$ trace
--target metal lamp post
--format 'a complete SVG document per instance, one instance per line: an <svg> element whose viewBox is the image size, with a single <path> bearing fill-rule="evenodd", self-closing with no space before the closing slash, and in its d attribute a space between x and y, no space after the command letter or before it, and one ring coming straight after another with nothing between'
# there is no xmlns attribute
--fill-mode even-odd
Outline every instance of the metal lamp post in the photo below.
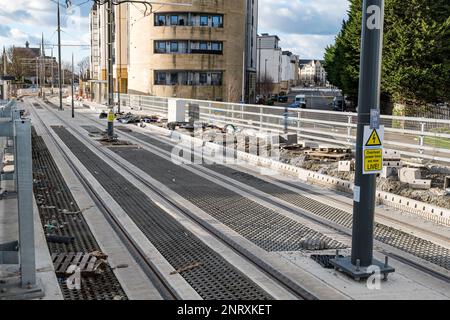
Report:
<svg viewBox="0 0 450 320"><path fill-rule="evenodd" d="M375 272L386 275L395 271L388 263L387 259L383 262L376 261L373 257L373 235L376 192L376 174L363 174L364 162L363 155L365 127L371 125L371 109L379 114L380 104L380 92L384 10L384 0L364 0L363 4L360 69L359 89L357 139L356 148L356 168L355 183L351 258L340 258L338 254L331 262L336 268L348 274L357 280L370 277Z"/></svg>

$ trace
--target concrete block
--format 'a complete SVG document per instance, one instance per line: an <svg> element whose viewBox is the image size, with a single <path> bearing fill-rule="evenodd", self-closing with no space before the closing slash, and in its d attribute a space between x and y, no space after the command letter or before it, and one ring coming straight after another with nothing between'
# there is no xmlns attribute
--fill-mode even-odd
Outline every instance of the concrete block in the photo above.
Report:
<svg viewBox="0 0 450 320"><path fill-rule="evenodd" d="M192 122L200 121L200 108L198 104L189 103L188 106L188 110L189 122L194 123Z"/></svg>
<svg viewBox="0 0 450 320"><path fill-rule="evenodd" d="M419 180L415 180L411 183L409 183L409 186L414 189L429 190L431 187L431 180L427 180L417 179Z"/></svg>
<svg viewBox="0 0 450 320"><path fill-rule="evenodd" d="M401 168L399 172L399 178L401 182L406 183L414 183L414 181L422 179L421 178L421 173L419 169L413 168Z"/></svg>
<svg viewBox="0 0 450 320"><path fill-rule="evenodd" d="M401 156L399 151L390 149L383 149L383 159L389 160L394 159L392 160L397 160L401 159Z"/></svg>
<svg viewBox="0 0 450 320"><path fill-rule="evenodd" d="M309 141L304 141L303 146L303 147L308 148L319 148L319 144L317 142Z"/></svg>
<svg viewBox="0 0 450 320"><path fill-rule="evenodd" d="M450 176L446 176L444 179L444 189L450 189Z"/></svg>
<svg viewBox="0 0 450 320"><path fill-rule="evenodd" d="M385 179L389 177L394 176L397 172L394 167L384 166L383 165L383 169L380 175L381 178L385 178Z"/></svg>
<svg viewBox="0 0 450 320"><path fill-rule="evenodd" d="M383 166L389 167L393 167L398 168L403 167L403 162L400 160L387 160L383 159Z"/></svg>
<svg viewBox="0 0 450 320"><path fill-rule="evenodd" d="M351 161L339 161L338 166L338 171L341 172L349 172L351 171L352 163Z"/></svg>
<svg viewBox="0 0 450 320"><path fill-rule="evenodd" d="M174 122L185 122L185 115L186 106L183 100L177 99L169 99L168 102L168 121L169 123Z"/></svg>
<svg viewBox="0 0 450 320"><path fill-rule="evenodd" d="M297 134L283 134L285 135L280 135L280 143L285 143L289 145L297 144L298 142L298 138Z"/></svg>

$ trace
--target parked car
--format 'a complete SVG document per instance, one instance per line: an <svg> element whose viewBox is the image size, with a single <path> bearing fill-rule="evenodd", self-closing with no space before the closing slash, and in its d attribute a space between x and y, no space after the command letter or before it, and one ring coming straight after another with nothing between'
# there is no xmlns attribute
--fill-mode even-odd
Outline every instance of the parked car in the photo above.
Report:
<svg viewBox="0 0 450 320"><path fill-rule="evenodd" d="M275 99L271 97L270 96L267 100L266 98L265 105L272 106L274 105Z"/></svg>
<svg viewBox="0 0 450 320"><path fill-rule="evenodd" d="M295 101L289 105L288 104L288 108L303 108L301 103L299 101Z"/></svg>
<svg viewBox="0 0 450 320"><path fill-rule="evenodd" d="M283 92L279 94L278 97L278 102L283 103L287 103L288 101L288 96Z"/></svg>
<svg viewBox="0 0 450 320"><path fill-rule="evenodd" d="M337 96L333 98L332 106L332 110L335 111L346 111L346 105L345 100L343 96Z"/></svg>
<svg viewBox="0 0 450 320"><path fill-rule="evenodd" d="M256 104L264 104L265 99L263 99L265 98L259 95L257 95L255 101Z"/></svg>
<svg viewBox="0 0 450 320"><path fill-rule="evenodd" d="M297 95L295 98L295 102L298 102L299 103L301 108L306 108L307 100L305 95Z"/></svg>

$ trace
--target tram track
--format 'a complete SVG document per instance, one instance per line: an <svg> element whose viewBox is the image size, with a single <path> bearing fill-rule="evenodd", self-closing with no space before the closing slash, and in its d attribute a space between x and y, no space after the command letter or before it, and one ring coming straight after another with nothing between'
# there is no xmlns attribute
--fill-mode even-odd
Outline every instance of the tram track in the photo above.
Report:
<svg viewBox="0 0 450 320"><path fill-rule="evenodd" d="M263 261L237 244L232 242L206 223L198 219L194 214L179 206L174 202L169 199L170 204L212 235L255 266L274 281L300 299L317 299L314 295L307 291L296 283L293 282L282 274L268 265ZM163 197L166 196L153 186L117 161L106 152L78 133L76 138L81 142L83 140L89 144L120 167L129 174L147 186L151 191L156 193ZM232 290L243 292L243 290L249 292L241 297L237 296L225 296L226 299L252 299L252 290L250 290L238 282L241 288L232 288ZM71 124L54 112L44 104L42 104L48 111L52 113L68 128L76 132ZM64 133L64 129L55 127L54 130L61 138L67 138L68 131ZM272 298L262 291L253 297L255 299L270 299ZM70 140L66 146L73 151L76 146L76 141ZM221 261L223 269L225 261ZM209 297L211 298L220 299L220 297ZM87 150L83 150L82 153L87 153ZM220 291L217 287L214 291ZM102 168L106 167L102 163ZM101 170L98 166L96 169ZM96 200L101 201L101 199Z"/></svg>
<svg viewBox="0 0 450 320"><path fill-rule="evenodd" d="M399 260L406 264L444 281L450 283L450 278L447 271L450 270L450 250L432 242L382 224L383 223L375 223L375 237L379 242L400 250L420 259L416 260L403 256L392 250L384 248L380 251L386 255ZM237 180L269 195L283 198L284 204L279 202L277 203L289 211L293 208L286 207L285 204L296 206L309 213L306 217L335 230L337 230L351 237L351 214L338 208L335 208L327 204L325 199L324 203L318 203L318 201L280 187L251 175L226 167L218 165L214 165L212 170L220 174L215 176L220 178L220 175ZM137 143L144 143L148 147L160 152L168 153L172 149L174 145L156 138L140 133L135 132L131 133L125 130L120 133L125 137ZM443 269L444 273L435 270L420 263L422 259ZM308 190L291 184L290 186L302 191L314 194ZM211 174L208 170L204 170L200 165L196 168L206 174ZM94 123L102 124L84 115L82 116ZM230 170L233 172L232 174L225 172ZM315 195L324 196L319 194Z"/></svg>

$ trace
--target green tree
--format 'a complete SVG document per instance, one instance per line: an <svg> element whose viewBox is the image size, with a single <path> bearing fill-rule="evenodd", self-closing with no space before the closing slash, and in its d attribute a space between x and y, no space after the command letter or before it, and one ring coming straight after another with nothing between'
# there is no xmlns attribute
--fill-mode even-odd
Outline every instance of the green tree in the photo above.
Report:
<svg viewBox="0 0 450 320"><path fill-rule="evenodd" d="M417 105L422 105L433 102L450 101L450 7L447 0L411 0L406 2L399 0L386 0L383 59L382 71L382 110L389 101ZM334 44L328 47L325 54L326 65L330 83L339 87L355 102L357 101L358 87L362 4L361 0L350 0L349 18L343 24Z"/></svg>

